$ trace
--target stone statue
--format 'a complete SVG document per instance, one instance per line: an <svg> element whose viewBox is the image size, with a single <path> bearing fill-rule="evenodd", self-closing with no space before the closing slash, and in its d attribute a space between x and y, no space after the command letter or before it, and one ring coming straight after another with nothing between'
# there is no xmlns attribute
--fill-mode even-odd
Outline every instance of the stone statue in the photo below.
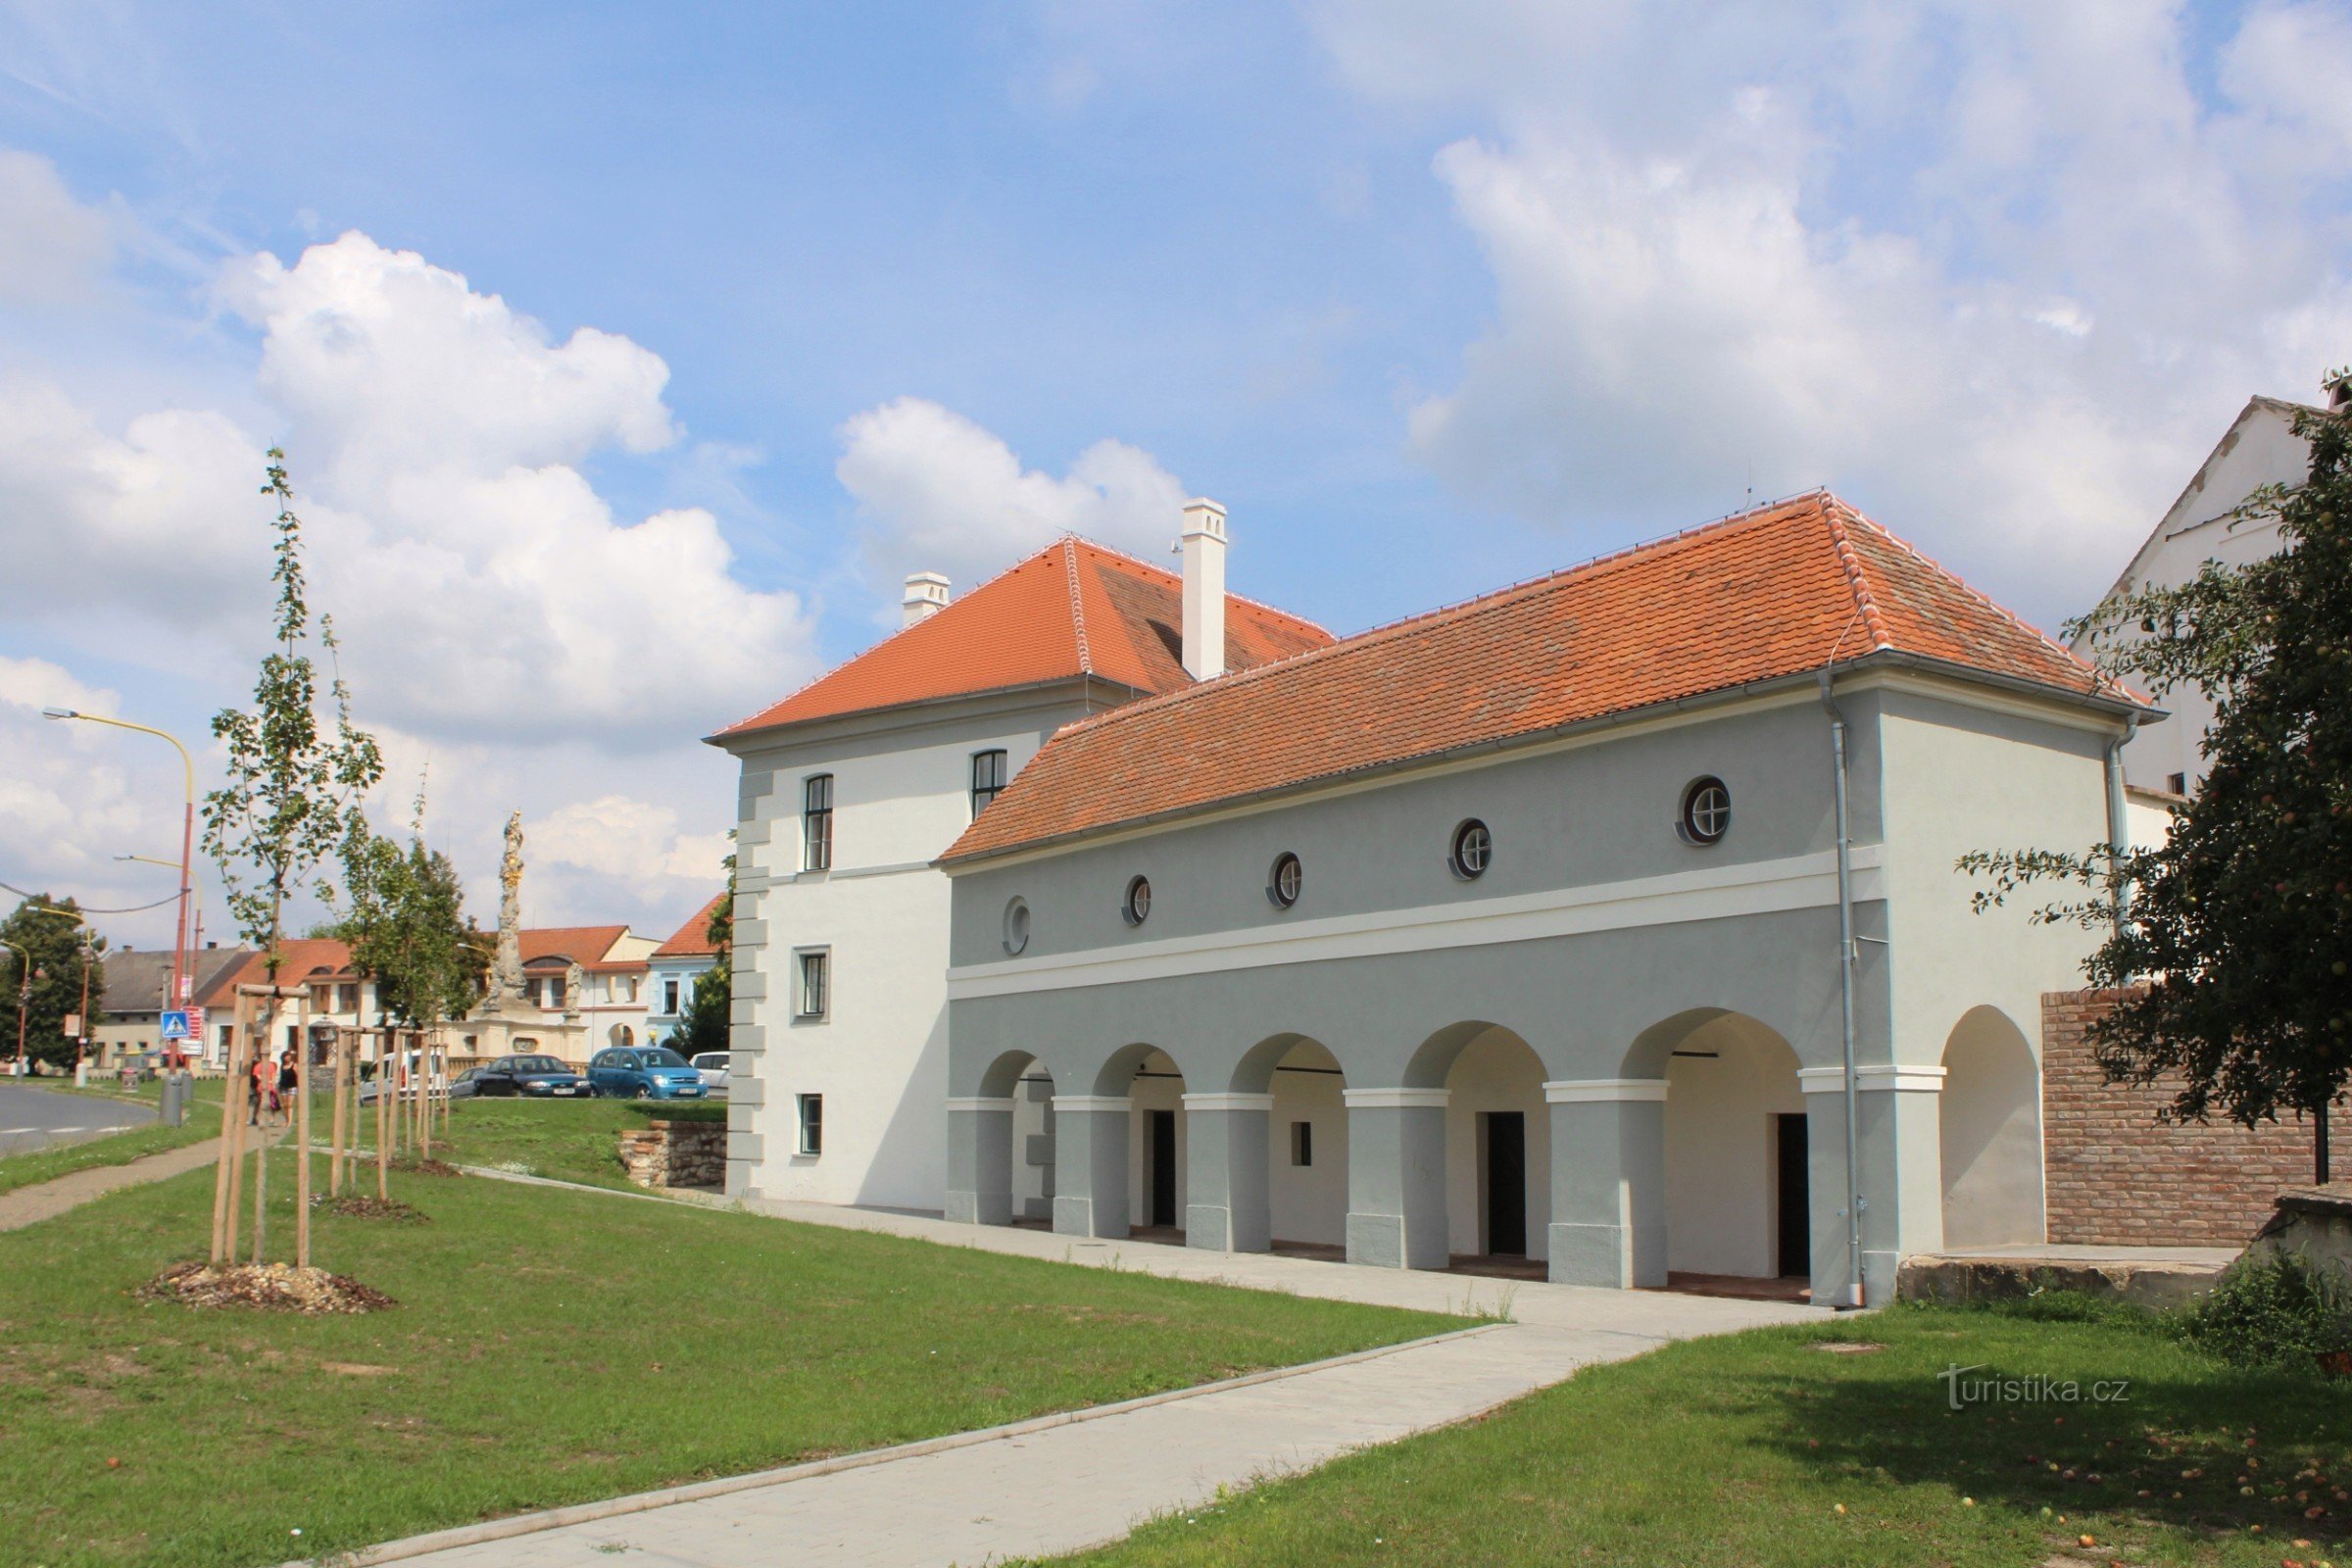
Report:
<svg viewBox="0 0 2352 1568"><path fill-rule="evenodd" d="M582 966L575 960L567 966L564 985L565 1010L567 1016L576 1016L585 1004L586 975Z"/></svg>
<svg viewBox="0 0 2352 1568"><path fill-rule="evenodd" d="M506 846L500 876L502 891L499 928L487 1001L494 1010L522 1004L523 976L519 938L520 929L519 887L523 872L521 817L519 811L512 813L504 835Z"/></svg>

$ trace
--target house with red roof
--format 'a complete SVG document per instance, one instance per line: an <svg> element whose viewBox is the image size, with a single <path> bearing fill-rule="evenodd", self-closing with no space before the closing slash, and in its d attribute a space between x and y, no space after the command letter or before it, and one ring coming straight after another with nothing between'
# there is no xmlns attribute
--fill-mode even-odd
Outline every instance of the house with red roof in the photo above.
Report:
<svg viewBox="0 0 2352 1568"><path fill-rule="evenodd" d="M741 760L732 968L730 1192L760 1198L937 1207L948 1178L940 1110L948 1091L947 982L951 886L936 862L1064 726L1327 646L1332 638L1315 624L1225 591L1226 514L1214 502L1195 501L1183 509L1180 572L1076 538L1062 538L960 596L932 572L907 578L902 628L853 660L709 739Z"/></svg>
<svg viewBox="0 0 2352 1568"><path fill-rule="evenodd" d="M695 911L669 938L655 949L647 963L645 1038L652 1043L664 1043L683 1028L699 982L715 967L722 954L710 934L711 922L729 898L723 891Z"/></svg>
<svg viewBox="0 0 2352 1568"><path fill-rule="evenodd" d="M1692 1286L1881 1302L1909 1254L2042 1240L2039 997L2075 985L2092 934L2007 906L1979 913L1956 862L1968 851L2120 842L2126 833L2122 747L2153 709L1831 494L1790 499L1392 625L1147 693L1060 726L937 857L952 889L947 952L901 930L800 923L782 900L760 910L768 955L831 952L846 984L807 1018L787 963L753 1015L767 1048L730 1183L755 1197L832 1157L831 1146L775 1147L803 1093L843 1099L819 1038L851 1017L847 975L878 944L909 986L944 967L947 1012L916 1078L863 1112L947 1141L946 1214L962 1222L1045 1224L1073 1237L1161 1236L1217 1250L1294 1250L1388 1266L1539 1271L1556 1281L1615 1287ZM767 889L828 874L781 834L826 842L804 776L746 771L747 833ZM944 823L872 854L913 864Z"/></svg>

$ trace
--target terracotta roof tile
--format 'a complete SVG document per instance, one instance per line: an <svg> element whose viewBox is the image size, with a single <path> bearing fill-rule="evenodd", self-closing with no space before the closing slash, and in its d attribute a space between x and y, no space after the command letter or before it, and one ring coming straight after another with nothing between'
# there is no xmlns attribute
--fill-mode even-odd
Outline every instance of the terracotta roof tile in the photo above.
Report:
<svg viewBox="0 0 2352 1568"><path fill-rule="evenodd" d="M653 954L653 957L670 957L715 956L719 949L710 941L708 933L710 922L719 907L727 902L728 895L722 892L708 902Z"/></svg>
<svg viewBox="0 0 2352 1568"><path fill-rule="evenodd" d="M716 741L809 720L1091 675L1147 694L1166 693L1191 683L1181 664L1181 577L1177 574L1074 536L1061 539L911 626L903 629L773 706L710 737ZM1329 643L1331 635L1316 625L1237 596L1227 595L1227 667L1248 668Z"/></svg>
<svg viewBox="0 0 2352 1568"><path fill-rule="evenodd" d="M1886 649L2067 692L2137 700L1831 495L1816 492L1275 662L1085 720L1059 732L946 854L949 861L972 858L1517 737L1807 670Z"/></svg>

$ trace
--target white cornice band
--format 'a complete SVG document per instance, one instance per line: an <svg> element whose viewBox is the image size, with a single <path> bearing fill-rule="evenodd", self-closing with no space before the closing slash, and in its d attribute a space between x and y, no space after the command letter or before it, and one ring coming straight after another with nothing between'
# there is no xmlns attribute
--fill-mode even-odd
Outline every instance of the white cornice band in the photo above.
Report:
<svg viewBox="0 0 2352 1568"><path fill-rule="evenodd" d="M1016 1102L1011 1098L976 1097L951 1097L947 1102L947 1108L952 1112L1012 1112Z"/></svg>
<svg viewBox="0 0 2352 1568"><path fill-rule="evenodd" d="M1276 1098L1270 1093L1224 1092L1220 1093L1185 1094L1180 1098L1186 1111L1233 1111L1242 1112L1256 1111L1271 1112Z"/></svg>
<svg viewBox="0 0 2352 1568"><path fill-rule="evenodd" d="M1448 1102L1449 1093L1446 1089L1389 1088L1344 1089L1343 1096L1345 1104L1349 1110L1362 1109L1444 1108Z"/></svg>
<svg viewBox="0 0 2352 1568"><path fill-rule="evenodd" d="M1902 1092L1940 1093L1947 1071L1939 1066L1870 1064L1855 1068L1856 1088L1863 1092ZM1801 1068L1797 1075L1801 1091L1807 1095L1841 1093L1844 1087L1844 1070L1839 1067Z"/></svg>
<svg viewBox="0 0 2352 1568"><path fill-rule="evenodd" d="M1551 1081L1543 1085L1547 1103L1561 1103L1665 1102L1668 1097L1668 1082L1663 1079L1595 1079Z"/></svg>
<svg viewBox="0 0 2352 1568"><path fill-rule="evenodd" d="M1055 1112L1126 1112L1132 1108L1132 1099L1124 1096L1067 1096L1055 1095L1053 1100L1053 1107Z"/></svg>

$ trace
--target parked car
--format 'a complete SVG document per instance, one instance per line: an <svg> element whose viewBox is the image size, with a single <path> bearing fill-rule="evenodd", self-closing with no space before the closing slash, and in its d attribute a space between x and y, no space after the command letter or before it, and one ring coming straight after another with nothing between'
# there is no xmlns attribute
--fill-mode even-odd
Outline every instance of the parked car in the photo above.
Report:
<svg viewBox="0 0 2352 1568"><path fill-rule="evenodd" d="M731 1054L724 1052L699 1053L690 1059L699 1074L707 1091L714 1093L725 1091L730 1081L731 1073Z"/></svg>
<svg viewBox="0 0 2352 1568"><path fill-rule="evenodd" d="M646 1099L704 1099L707 1093L697 1069L677 1053L664 1047L610 1049L597 1054L591 1061L588 1077L591 1093L602 1098Z"/></svg>
<svg viewBox="0 0 2352 1568"><path fill-rule="evenodd" d="M480 1093L480 1077L488 1068L481 1066L467 1067L447 1082L446 1093L450 1099L470 1098ZM358 1086L358 1102L364 1105L372 1104L382 1090L384 1080L381 1076L365 1078ZM331 1072L321 1068L321 1087L331 1080ZM413 1052L410 1067L415 1068Z"/></svg>
<svg viewBox="0 0 2352 1568"><path fill-rule="evenodd" d="M548 1055L527 1054L503 1056L481 1069L475 1092L482 1097L589 1098L589 1083L559 1059Z"/></svg>

